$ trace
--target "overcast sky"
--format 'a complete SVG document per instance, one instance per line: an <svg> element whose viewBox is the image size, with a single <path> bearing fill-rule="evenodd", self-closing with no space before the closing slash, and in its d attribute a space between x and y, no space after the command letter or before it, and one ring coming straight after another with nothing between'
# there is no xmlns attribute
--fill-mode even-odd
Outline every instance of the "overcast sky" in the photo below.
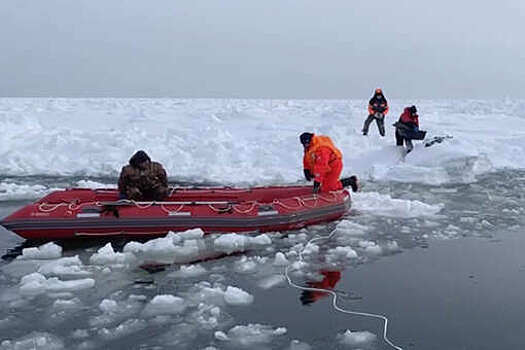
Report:
<svg viewBox="0 0 525 350"><path fill-rule="evenodd" d="M383 87L387 97L410 98L470 97L477 98L525 97L525 0L375 0L264 0L0 0L0 96L130 97L227 97L292 98L368 98L375 87Z"/></svg>

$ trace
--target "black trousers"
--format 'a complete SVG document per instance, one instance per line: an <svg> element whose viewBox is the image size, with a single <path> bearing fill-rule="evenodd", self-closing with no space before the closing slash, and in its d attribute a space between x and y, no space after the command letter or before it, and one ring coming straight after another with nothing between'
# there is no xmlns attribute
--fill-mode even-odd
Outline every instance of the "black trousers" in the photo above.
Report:
<svg viewBox="0 0 525 350"><path fill-rule="evenodd" d="M412 140L404 137L401 135L398 128L396 128L395 136L396 138L396 145L399 146L403 146L404 143L406 146L407 153L411 152L413 148Z"/></svg>
<svg viewBox="0 0 525 350"><path fill-rule="evenodd" d="M367 118L364 123L364 125L362 131L365 136L368 133L369 127L373 120L375 119L379 132L381 136L385 136L384 118L384 114L382 118L378 118L374 115L370 114Z"/></svg>

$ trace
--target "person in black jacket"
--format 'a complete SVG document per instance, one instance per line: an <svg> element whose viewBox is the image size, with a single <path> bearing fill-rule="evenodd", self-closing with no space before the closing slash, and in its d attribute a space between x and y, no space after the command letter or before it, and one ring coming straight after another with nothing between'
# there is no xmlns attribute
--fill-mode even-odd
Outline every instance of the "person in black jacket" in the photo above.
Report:
<svg viewBox="0 0 525 350"><path fill-rule="evenodd" d="M369 115L368 116L364 123L363 130L362 128L363 135L367 135L371 123L375 118L378 128L379 132L381 136L385 136L384 118L388 112L389 109L387 100L386 100L381 89L377 88L374 93L373 97L369 100L368 111Z"/></svg>

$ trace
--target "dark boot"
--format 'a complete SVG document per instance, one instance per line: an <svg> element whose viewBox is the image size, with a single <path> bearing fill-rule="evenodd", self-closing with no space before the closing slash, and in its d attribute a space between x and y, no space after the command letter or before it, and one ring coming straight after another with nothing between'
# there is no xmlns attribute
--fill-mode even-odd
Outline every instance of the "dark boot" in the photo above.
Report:
<svg viewBox="0 0 525 350"><path fill-rule="evenodd" d="M376 118L372 115L369 115L365 121L364 123L363 130L362 128L363 135L367 135L369 129L370 123Z"/></svg>
<svg viewBox="0 0 525 350"><path fill-rule="evenodd" d="M411 152L413 149L413 145L412 140L408 139L405 139L406 148L406 152L407 154Z"/></svg>
<svg viewBox="0 0 525 350"><path fill-rule="evenodd" d="M377 118L376 121L380 135L383 137L385 136L384 118Z"/></svg>
<svg viewBox="0 0 525 350"><path fill-rule="evenodd" d="M343 187L345 188L350 186L351 187L353 192L357 192L359 189L359 184L358 180L356 176L350 176L352 177L344 178L340 180Z"/></svg>

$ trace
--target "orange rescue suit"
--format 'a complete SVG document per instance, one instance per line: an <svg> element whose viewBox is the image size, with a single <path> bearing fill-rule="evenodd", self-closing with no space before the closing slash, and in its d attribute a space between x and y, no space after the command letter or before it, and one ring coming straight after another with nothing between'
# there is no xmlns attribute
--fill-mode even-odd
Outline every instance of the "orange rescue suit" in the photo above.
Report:
<svg viewBox="0 0 525 350"><path fill-rule="evenodd" d="M339 178L342 171L342 154L340 150L335 147L329 136L314 135L307 149L305 149L303 160L303 167L311 172L314 177L314 181L319 182L321 186L320 189L323 192L340 190L343 188Z"/></svg>

